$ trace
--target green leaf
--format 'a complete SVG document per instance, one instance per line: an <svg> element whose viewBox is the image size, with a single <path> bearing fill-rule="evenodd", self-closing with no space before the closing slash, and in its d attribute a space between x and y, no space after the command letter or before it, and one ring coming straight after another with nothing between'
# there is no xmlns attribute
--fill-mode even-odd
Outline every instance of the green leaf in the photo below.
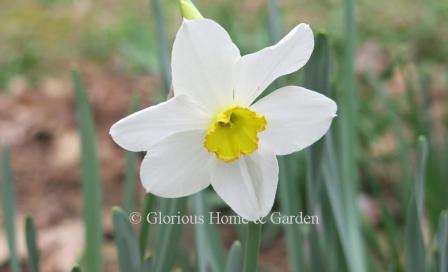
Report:
<svg viewBox="0 0 448 272"><path fill-rule="evenodd" d="M318 32L315 38L315 44L313 52L309 60L304 69L305 70L304 87L308 88L328 96L330 93L330 86L329 82L330 78L330 63L329 42L326 34L322 32Z"/></svg>
<svg viewBox="0 0 448 272"><path fill-rule="evenodd" d="M335 217L333 206L330 201L331 198L328 194L328 190L323 190L322 195L323 193L321 204L322 205L321 210L322 214L319 220L323 228L321 234L324 241L322 245L321 250L322 259L325 259L325 268L330 272L345 271L349 271L347 263L345 257L346 252L343 247L343 243L341 241L341 235L338 228L339 223L337 221ZM313 266L312 269L316 269Z"/></svg>
<svg viewBox="0 0 448 272"><path fill-rule="evenodd" d="M196 243L198 260L200 271L209 271L209 266L215 271L219 272L224 270L224 261L222 257L224 253L222 242L219 238L217 228L212 224L208 224L209 220L209 215L208 211L210 210L208 203L206 204L204 192L199 192L191 197L194 214L195 216L204 218L204 224L195 224Z"/></svg>
<svg viewBox="0 0 448 272"><path fill-rule="evenodd" d="M330 66L329 51L329 45L326 35L322 33L318 33L315 39L315 45L313 53L305 68L305 78L304 87L321 93L327 96L330 90L329 83L329 70ZM324 152L324 137L306 150L306 156L307 168L306 172L307 208L308 213L317 214L321 197L322 177L322 163ZM323 258L324 251L321 251L320 246L322 240L318 233L318 227L312 225L309 235L310 245L310 252L311 266L313 270L320 271L324 269L322 266L323 262Z"/></svg>
<svg viewBox="0 0 448 272"><path fill-rule="evenodd" d="M364 244L361 235L358 210L353 203L356 203L356 198L353 189L350 184L343 182L339 171L332 131L329 131L325 137L325 158L323 162L323 174L324 186L330 205L345 260L349 271L353 272L364 271L367 269L364 257Z"/></svg>
<svg viewBox="0 0 448 272"><path fill-rule="evenodd" d="M356 24L353 0L344 0L345 21L344 56L338 78L338 116L333 123L337 125L338 131L338 150L332 144L333 154L338 154L338 157L334 156L333 163L339 164L327 171L325 179L325 183L328 190L328 194L331 198L331 202L345 258L349 271L354 272L363 272L367 271L367 262L364 241L361 230L361 224L358 206L353 204L357 202L357 197L359 180L358 173L359 148L358 137L358 128L359 102L354 65L354 58L356 47ZM335 183L338 184L337 195L330 188ZM334 179L339 179L336 183Z"/></svg>
<svg viewBox="0 0 448 272"><path fill-rule="evenodd" d="M117 207L112 208L113 229L114 237L117 247L119 266L121 272L140 272L142 269L142 261L140 257L140 252L138 243L137 238L126 214L124 211Z"/></svg>
<svg viewBox="0 0 448 272"><path fill-rule="evenodd" d="M425 178L424 180L426 166L427 152L428 147L425 137L419 137L418 142L418 146L416 172L416 177L414 187L406 215L405 236L405 265L406 271L411 272L425 271L425 250L423 236L420 221L422 217L422 211L424 199L424 188Z"/></svg>
<svg viewBox="0 0 448 272"><path fill-rule="evenodd" d="M37 244L36 231L32 218L28 215L25 220L25 231L26 241L28 256L28 261L30 266L30 270L33 272L38 272L39 270L40 259Z"/></svg>
<svg viewBox="0 0 448 272"><path fill-rule="evenodd" d="M125 211L130 212L134 211L135 197L135 192L136 188L135 187L137 178L136 175L136 169L137 159L138 153L126 151L125 172L123 194L123 207ZM139 110L139 100L137 96L134 96L132 100L131 113L135 112Z"/></svg>
<svg viewBox="0 0 448 272"><path fill-rule="evenodd" d="M441 215L439 225L438 237L439 259L439 270L440 272L444 272L448 271L448 263L447 265L448 259L448 211L444 211Z"/></svg>
<svg viewBox="0 0 448 272"><path fill-rule="evenodd" d="M279 169L279 193L280 207L282 214L287 215L295 214L299 209L299 205L297 198L299 192L297 182L298 180L296 160L293 156L284 156L278 157ZM301 271L304 264L304 261L302 251L302 243L303 239L298 226L286 224L283 226L285 230L288 259L291 271ZM269 24L269 35L272 43L278 42L281 38L282 32L277 0L268 0ZM284 78L280 78L273 83L274 89L285 83Z"/></svg>
<svg viewBox="0 0 448 272"><path fill-rule="evenodd" d="M277 0L268 0L268 4L269 22L269 35L271 39L271 42L274 43L278 42L281 38L281 25L279 13L278 8L278 4Z"/></svg>
<svg viewBox="0 0 448 272"><path fill-rule="evenodd" d="M417 167L416 168L415 192L416 201L418 212L419 217L421 217L424 204L425 188L426 164L428 156L428 145L425 137L421 135L418 139Z"/></svg>
<svg viewBox="0 0 448 272"><path fill-rule="evenodd" d="M318 33L315 40L315 45L313 53L309 61L305 67L305 78L304 87L305 87L323 94L328 95L330 91L329 80L329 68L330 64L329 53L329 44L326 35L322 33ZM312 209L317 204L318 198L317 193L322 170L322 163L324 147L324 137L311 146L307 151L307 181L309 186L307 186L308 190L308 196L314 198L307 202Z"/></svg>
<svg viewBox="0 0 448 272"><path fill-rule="evenodd" d="M153 271L153 258L149 256L148 256L144 258L143 263L143 270L141 271Z"/></svg>
<svg viewBox="0 0 448 272"><path fill-rule="evenodd" d="M298 188L298 170L299 168L294 157L290 155L291 156L286 156L278 157L279 169L279 190L280 210L283 215L295 215L300 208L298 200L299 191ZM301 271L304 266L303 247L303 238L298 225L290 224L284 224L283 226L285 230L287 251L288 253L288 259L291 271Z"/></svg>
<svg viewBox="0 0 448 272"><path fill-rule="evenodd" d="M154 249L154 271L158 272L162 272L169 271L173 267L177 250L177 245L180 239L183 225L181 224L167 224L158 227L157 240ZM157 197L161 214L169 216L177 215L182 215L185 210L186 204L186 198L169 199L159 198Z"/></svg>
<svg viewBox="0 0 448 272"><path fill-rule="evenodd" d="M226 264L225 272L241 272L242 270L242 255L241 244L239 241L235 241L232 245L229 251Z"/></svg>
<svg viewBox="0 0 448 272"><path fill-rule="evenodd" d="M81 272L81 270L79 266L77 265L73 267L71 271L72 272Z"/></svg>
<svg viewBox="0 0 448 272"><path fill-rule="evenodd" d="M424 271L425 267L425 254L423 238L421 230L420 222L420 218L418 216L416 198L413 196L407 210L405 232L405 263L406 271L413 272Z"/></svg>
<svg viewBox="0 0 448 272"><path fill-rule="evenodd" d="M100 171L100 165L97 153L95 129L90 108L86 94L77 71L73 71L72 76L75 92L77 120L81 138L81 172L83 187L83 204L85 228L85 240L86 246L83 260L86 271L102 271L103 264L102 259L102 243L103 239L102 224L102 195Z"/></svg>
<svg viewBox="0 0 448 272"><path fill-rule="evenodd" d="M284 229L282 225L283 224L274 224L271 220L267 220L263 227L263 230L261 240L261 247L264 248L269 248L274 241L281 235Z"/></svg>
<svg viewBox="0 0 448 272"><path fill-rule="evenodd" d="M170 63L168 49L169 48L166 33L166 29L164 20L163 15L163 11L161 3L161 0L151 0L152 8L154 15L156 29L157 39L156 38L158 53L159 69L161 73L164 93L165 96L168 96L170 90L171 84L171 76Z"/></svg>
<svg viewBox="0 0 448 272"><path fill-rule="evenodd" d="M182 232L182 224L168 224L158 228L157 238L155 242L154 251L154 258L151 264L151 266L155 272L163 272L168 271L173 267L177 244ZM166 30L161 2L160 0L151 0L152 8L154 14L157 36L156 42L157 41L159 65L159 69L161 73L164 93L167 98L170 95L171 81L170 58L167 50L169 48L166 35ZM177 215L185 210L186 202L185 198L175 199L168 199L156 198L160 209L160 212L164 215ZM146 249L147 232L142 230L142 234L140 237L140 246Z"/></svg>
<svg viewBox="0 0 448 272"><path fill-rule="evenodd" d="M19 261L17 256L16 245L15 217L16 208L15 197L14 184L12 171L10 159L10 155L9 148L5 146L2 151L1 163L2 179L1 187L3 203L3 211L4 219L3 219L5 230L7 237L8 246L10 259L10 268L12 272L19 272L20 270Z"/></svg>
<svg viewBox="0 0 448 272"><path fill-rule="evenodd" d="M144 259L147 248L147 245L149 233L149 224L148 220L146 220L146 216L148 215L152 208L155 196L154 196L149 193L145 194L144 203L143 215L145 218L142 222L139 239L139 247L141 255L141 259Z"/></svg>

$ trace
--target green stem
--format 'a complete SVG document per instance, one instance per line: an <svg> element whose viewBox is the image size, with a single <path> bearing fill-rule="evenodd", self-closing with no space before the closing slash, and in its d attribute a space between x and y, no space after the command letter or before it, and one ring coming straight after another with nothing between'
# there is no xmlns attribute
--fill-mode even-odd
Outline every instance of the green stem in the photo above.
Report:
<svg viewBox="0 0 448 272"><path fill-rule="evenodd" d="M147 246L148 237L149 231L149 223L146 219L147 214L150 212L153 203L154 197L149 193L148 192L145 196L144 204L144 208L142 224L140 232L139 247L140 245L140 252L142 260L144 259L145 254Z"/></svg>
<svg viewBox="0 0 448 272"><path fill-rule="evenodd" d="M171 76L170 63L168 49L168 41L166 32L162 6L161 0L151 0L151 6L153 10L153 14L155 19L156 35L157 46L158 54L159 68L161 73L163 88L165 96L168 96L170 90L171 82Z"/></svg>
<svg viewBox="0 0 448 272"><path fill-rule="evenodd" d="M251 222L248 225L248 231L246 239L245 249L244 262L244 272L254 272L258 270L258 259L260 243L261 231L261 224L258 224Z"/></svg>

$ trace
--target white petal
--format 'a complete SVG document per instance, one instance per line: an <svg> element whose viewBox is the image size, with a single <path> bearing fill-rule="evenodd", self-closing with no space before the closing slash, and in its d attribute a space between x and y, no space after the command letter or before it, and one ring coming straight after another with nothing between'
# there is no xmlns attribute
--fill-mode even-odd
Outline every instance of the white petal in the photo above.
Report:
<svg viewBox="0 0 448 272"><path fill-rule="evenodd" d="M284 38L274 45L263 49L255 53L243 56L238 64L236 77L235 94L235 101L240 104L247 106L251 104L272 82L280 76L292 73L304 66L310 57L314 46L314 39L312 31L307 24L300 24L288 33Z"/></svg>
<svg viewBox="0 0 448 272"><path fill-rule="evenodd" d="M176 96L170 100L134 113L122 119L114 124L110 129L110 133L114 141L123 148L132 151L147 151L151 145L171 135L180 132L201 129L206 129L211 120L205 112L187 96Z"/></svg>
<svg viewBox="0 0 448 272"><path fill-rule="evenodd" d="M273 206L278 180L278 165L276 157L273 153L266 150L259 149L250 156L243 156L238 160L231 163L227 163L217 160L215 163L215 168L212 174L212 186L217 193L237 214L246 219L253 221L265 216L269 213Z"/></svg>
<svg viewBox="0 0 448 272"><path fill-rule="evenodd" d="M298 151L310 145L321 138L328 130L333 119L336 115L337 106L334 101L319 93L295 86L288 86L279 89L267 96L256 102L252 107L256 112L265 116L267 120L267 126L265 131L259 133L260 144L265 145L277 155L283 155Z"/></svg>
<svg viewBox="0 0 448 272"><path fill-rule="evenodd" d="M173 46L172 57L173 86L175 95L183 94L187 94L211 110L215 112L217 107L231 103L233 97L234 71L234 65L240 58L239 50L233 43L227 32L218 24L212 20L206 19L190 20L184 19L183 23L178 32Z"/></svg>
<svg viewBox="0 0 448 272"><path fill-rule="evenodd" d="M210 183L211 163L213 160L213 156L209 154L203 146L203 142L205 131L191 131L177 134L169 137L155 145L148 151L142 163L140 170L140 176L144 187L147 191L159 196L172 198L186 196L197 192L207 187Z"/></svg>

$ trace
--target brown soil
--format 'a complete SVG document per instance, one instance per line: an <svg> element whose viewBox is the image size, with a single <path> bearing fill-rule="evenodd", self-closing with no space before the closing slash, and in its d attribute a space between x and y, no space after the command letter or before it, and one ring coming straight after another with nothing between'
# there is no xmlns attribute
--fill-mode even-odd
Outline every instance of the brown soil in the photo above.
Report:
<svg viewBox="0 0 448 272"><path fill-rule="evenodd" d="M30 88L20 80L16 80L7 92L0 95L0 145L10 145L15 184L17 208L16 224L18 251L22 263L23 271L27 271L24 235L24 218L26 214L32 215L38 230L38 243L41 254L41 271L69 271L82 254L84 236L82 216L82 191L80 177L80 143L76 120L74 95L69 75L63 79L48 79L35 88ZM121 191L124 172L124 151L113 142L108 133L110 126L129 112L132 91L137 91L143 106L150 105L149 97L160 96L157 92L161 87L159 80L155 77L150 76L131 78L112 72L104 73L90 67L82 70L82 78L86 87L96 126L99 155L101 161L103 186L105 239L104 254L106 265L105 271L117 271L117 262L111 227L110 210L112 206L121 204ZM279 238L267 249L262 251L261 260L264 271L287 271L283 239ZM0 272L8 271L8 252L5 234L2 228L0 232ZM227 248L237 236L233 227L221 226L219 230ZM137 188L140 199L144 191L138 183ZM194 233L189 226L184 232ZM187 238L191 239L192 235L183 235ZM183 242L191 245L194 241Z"/></svg>
<svg viewBox="0 0 448 272"><path fill-rule="evenodd" d="M0 145L10 145L17 200L17 229L19 254L23 261L26 257L23 235L23 223L25 214L31 214L38 229L42 271L67 271L79 259L83 245L82 202L79 161L80 157L80 144L76 121L74 97L70 79L68 75L65 79L47 79L39 87L31 89L19 80L12 84L10 90L0 95ZM130 78L111 72L104 74L93 68L88 68L82 72L92 110L97 131L97 140L102 169L102 175L104 203L104 223L107 234L111 232L110 207L121 204L121 191L124 167L124 151L114 144L108 133L110 126L116 121L126 115L129 110L132 91L137 90L144 106L150 104L147 98L161 88L159 81L153 77ZM5 271L8 254L3 228L0 232L0 271ZM112 267L115 262L115 252L105 255ZM106 246L105 252L113 251L113 246ZM142 189L138 187L139 194Z"/></svg>

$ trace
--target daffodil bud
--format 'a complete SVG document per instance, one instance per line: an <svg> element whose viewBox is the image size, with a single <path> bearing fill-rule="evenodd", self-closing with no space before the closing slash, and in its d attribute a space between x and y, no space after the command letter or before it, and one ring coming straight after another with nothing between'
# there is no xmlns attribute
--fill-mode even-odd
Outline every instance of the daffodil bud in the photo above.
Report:
<svg viewBox="0 0 448 272"><path fill-rule="evenodd" d="M203 17L199 11L191 1L192 0L178 0L179 5L181 13L184 18L192 20L195 19L199 19L203 18Z"/></svg>

